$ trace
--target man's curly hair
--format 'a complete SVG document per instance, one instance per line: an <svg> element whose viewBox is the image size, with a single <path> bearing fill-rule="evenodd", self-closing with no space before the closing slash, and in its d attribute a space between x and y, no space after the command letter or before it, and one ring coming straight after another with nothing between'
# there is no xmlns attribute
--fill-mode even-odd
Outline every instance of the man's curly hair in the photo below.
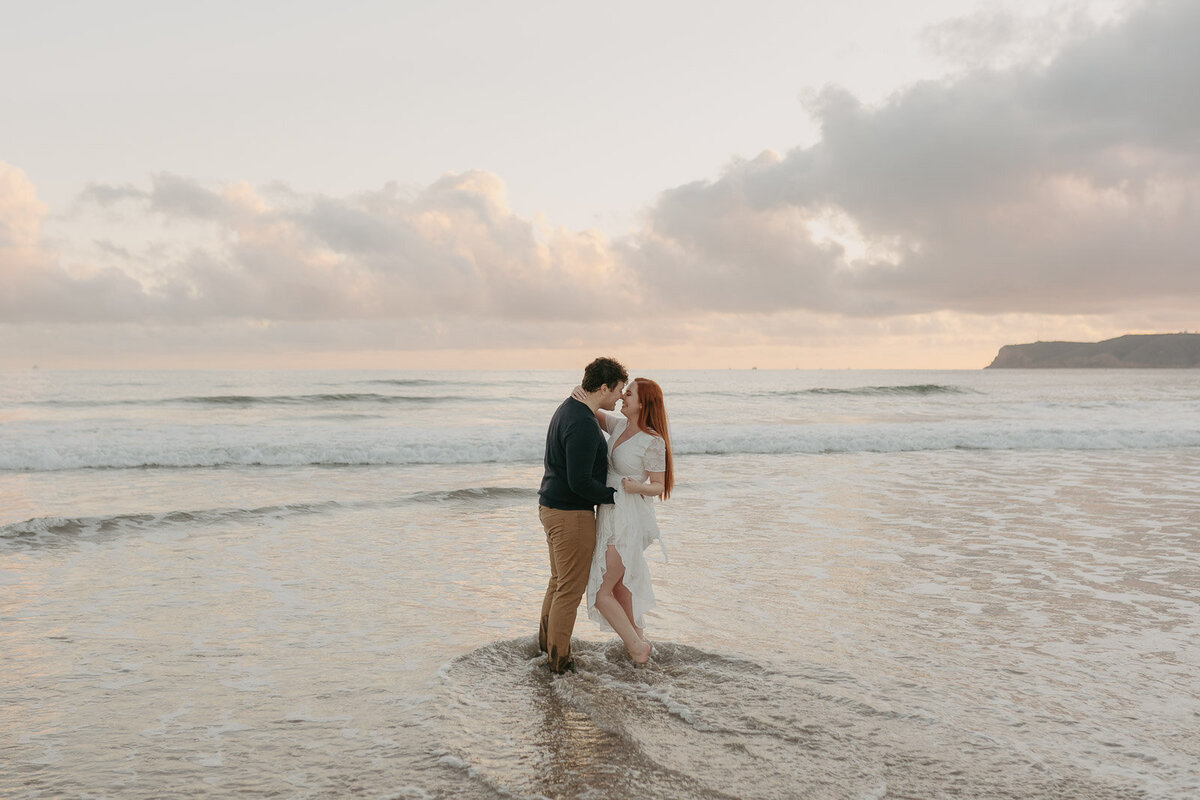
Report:
<svg viewBox="0 0 1200 800"><path fill-rule="evenodd" d="M624 367L617 360L607 357L600 357L591 362L585 369L581 385L586 392L594 392L603 387L611 388L628 381L628 376Z"/></svg>

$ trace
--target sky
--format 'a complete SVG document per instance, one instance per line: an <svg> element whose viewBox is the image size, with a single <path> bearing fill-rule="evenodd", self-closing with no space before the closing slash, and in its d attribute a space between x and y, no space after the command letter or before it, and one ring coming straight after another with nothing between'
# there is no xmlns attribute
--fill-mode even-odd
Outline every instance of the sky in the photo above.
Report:
<svg viewBox="0 0 1200 800"><path fill-rule="evenodd" d="M0 368L573 368L603 353L640 368L980 369L1006 344L1200 329L1200 8L1194 0L997 0L653 2L223 2L0 2L0 355Z"/></svg>

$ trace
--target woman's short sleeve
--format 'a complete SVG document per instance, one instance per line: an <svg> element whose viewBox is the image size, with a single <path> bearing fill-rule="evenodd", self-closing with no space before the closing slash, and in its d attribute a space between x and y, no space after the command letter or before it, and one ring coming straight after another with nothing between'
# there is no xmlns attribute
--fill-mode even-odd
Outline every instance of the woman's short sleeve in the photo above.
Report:
<svg viewBox="0 0 1200 800"><path fill-rule="evenodd" d="M643 459L644 466L647 472L664 472L666 469L666 447L664 439L658 436L651 436L651 440L646 449Z"/></svg>
<svg viewBox="0 0 1200 800"><path fill-rule="evenodd" d="M613 434L618 424L626 422L625 418L621 415L601 410L603 422L603 427L608 434Z"/></svg>

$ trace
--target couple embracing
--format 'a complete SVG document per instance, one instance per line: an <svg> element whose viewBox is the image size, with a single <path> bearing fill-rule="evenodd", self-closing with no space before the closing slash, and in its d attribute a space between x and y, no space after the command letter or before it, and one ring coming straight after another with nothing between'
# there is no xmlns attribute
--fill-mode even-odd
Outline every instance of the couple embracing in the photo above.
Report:
<svg viewBox="0 0 1200 800"><path fill-rule="evenodd" d="M586 592L589 617L610 626L621 638L636 666L646 664L652 650L642 631L642 614L654 605L649 570L642 551L659 536L651 497L668 497L673 484L672 457L662 392L657 383L640 377L630 382L623 366L612 358L597 358L585 368L582 383L554 412L547 434L543 479L539 492L539 515L547 537L551 575L542 606L538 640L540 649L548 654L550 669L557 673L575 669L569 646L579 603ZM613 413L618 399L622 401L620 413Z"/></svg>

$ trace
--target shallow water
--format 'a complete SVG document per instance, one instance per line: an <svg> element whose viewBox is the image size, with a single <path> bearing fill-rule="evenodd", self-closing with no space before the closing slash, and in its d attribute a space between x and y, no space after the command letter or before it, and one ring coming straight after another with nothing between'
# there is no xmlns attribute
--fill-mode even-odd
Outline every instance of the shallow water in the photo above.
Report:
<svg viewBox="0 0 1200 800"><path fill-rule="evenodd" d="M551 677L532 641L547 569L534 492L541 468L530 461L25 470L0 472L0 646L6 674L0 689L0 796L149 798L200 794L292 797L1185 798L1200 795L1200 656L1193 645L1200 633L1200 449L1186 447L1034 448L686 454L676 497L658 507L672 562L651 562L659 604L646 626L656 648L651 668L634 670L616 640L581 616L576 629L578 674ZM901 408L875 406L868 426L885 414L924 419L930 394L908 392ZM986 414L985 428L1008 412L963 392L951 411ZM701 427L708 411L684 408L674 418ZM1150 419L1125 427L1158 436Z"/></svg>

